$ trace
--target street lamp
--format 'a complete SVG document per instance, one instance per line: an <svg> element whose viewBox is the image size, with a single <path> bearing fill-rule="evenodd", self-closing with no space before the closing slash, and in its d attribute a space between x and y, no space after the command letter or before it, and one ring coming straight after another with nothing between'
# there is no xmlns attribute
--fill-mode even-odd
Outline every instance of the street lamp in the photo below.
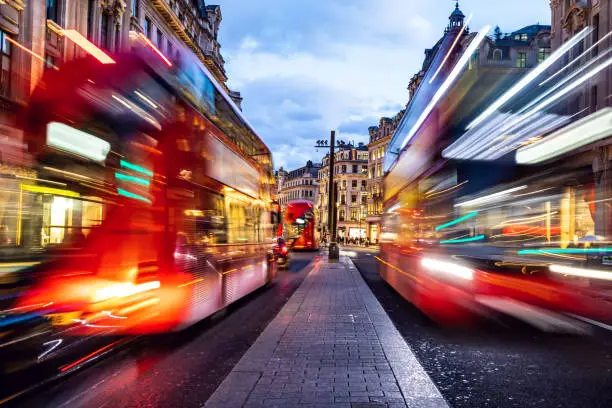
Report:
<svg viewBox="0 0 612 408"><path fill-rule="evenodd" d="M339 248L336 241L337 239L337 232L336 228L337 222L337 212L339 204L338 202L336 206L333 205L337 197L337 187L334 182L335 149L336 145L335 132L333 129L330 135L330 141L322 139L316 142L316 148L325 148L329 147L329 175L328 198L328 231L330 232L331 236L329 247L328 259L331 261L337 261L339 258ZM342 141L339 141L337 147L342 148L347 145Z"/></svg>

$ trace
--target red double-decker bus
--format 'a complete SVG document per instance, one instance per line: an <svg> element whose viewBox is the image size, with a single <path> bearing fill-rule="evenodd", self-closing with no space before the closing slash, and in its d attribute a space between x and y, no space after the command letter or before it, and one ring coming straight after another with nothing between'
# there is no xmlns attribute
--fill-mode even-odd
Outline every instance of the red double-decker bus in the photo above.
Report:
<svg viewBox="0 0 612 408"><path fill-rule="evenodd" d="M283 234L291 249L298 250L314 250L318 249L318 242L315 231L315 218L313 208L313 203L305 200L299 200L288 203L286 207L284 217L284 232Z"/></svg>

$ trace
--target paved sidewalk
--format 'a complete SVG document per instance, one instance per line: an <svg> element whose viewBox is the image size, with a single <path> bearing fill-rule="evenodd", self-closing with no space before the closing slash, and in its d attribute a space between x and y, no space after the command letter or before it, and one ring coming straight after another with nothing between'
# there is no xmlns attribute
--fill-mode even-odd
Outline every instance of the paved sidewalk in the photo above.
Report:
<svg viewBox="0 0 612 408"><path fill-rule="evenodd" d="M329 263L325 260L316 260L308 277L205 404L205 408L262 407L428 407L449 407L362 278L350 259L343 256L340 263Z"/></svg>

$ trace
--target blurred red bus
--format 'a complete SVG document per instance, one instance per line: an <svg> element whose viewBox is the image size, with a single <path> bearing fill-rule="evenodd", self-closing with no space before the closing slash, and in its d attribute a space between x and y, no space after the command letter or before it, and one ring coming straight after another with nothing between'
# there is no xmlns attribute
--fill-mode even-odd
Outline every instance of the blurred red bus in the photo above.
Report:
<svg viewBox="0 0 612 408"><path fill-rule="evenodd" d="M284 215L284 236L290 247L295 250L318 250L318 241L316 237L315 226L315 218L313 210L313 203L305 200L297 200L287 204Z"/></svg>
<svg viewBox="0 0 612 408"><path fill-rule="evenodd" d="M113 64L102 64L91 58L66 63L57 71L46 71L25 116L28 143L39 163L36 180L24 182L23 188L40 207L40 214L50 214L51 222L31 220L22 226L25 244L28 230L34 231L32 239L63 254L36 267L42 277L16 306L18 310L32 310L49 316L55 326L71 327L70 333L149 333L182 329L208 316L273 280L276 273L272 241L276 234L271 197L272 167L271 154L227 95L202 64L185 53L170 68L153 52L116 56ZM42 225L42 233L30 225Z"/></svg>

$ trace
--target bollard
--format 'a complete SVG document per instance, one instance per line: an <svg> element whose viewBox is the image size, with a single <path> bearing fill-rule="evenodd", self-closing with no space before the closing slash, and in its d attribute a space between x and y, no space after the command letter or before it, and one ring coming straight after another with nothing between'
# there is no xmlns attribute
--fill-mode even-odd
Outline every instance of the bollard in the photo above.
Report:
<svg viewBox="0 0 612 408"><path fill-rule="evenodd" d="M329 245L329 254L328 259L330 262L334 262L339 260L339 247L337 243L335 242L330 242Z"/></svg>

